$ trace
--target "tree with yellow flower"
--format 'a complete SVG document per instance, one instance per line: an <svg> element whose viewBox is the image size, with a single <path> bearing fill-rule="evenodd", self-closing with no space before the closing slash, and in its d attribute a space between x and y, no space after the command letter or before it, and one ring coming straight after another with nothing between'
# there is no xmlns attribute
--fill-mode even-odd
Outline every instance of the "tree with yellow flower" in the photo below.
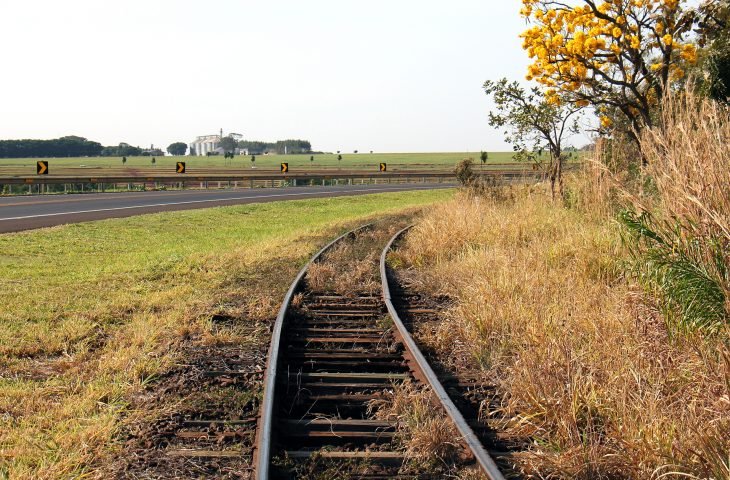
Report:
<svg viewBox="0 0 730 480"><path fill-rule="evenodd" d="M587 0L568 2L544 0L523 0L524 6L520 13L533 25L522 34L523 44L533 62L529 67L527 78L545 86L549 100L553 102L565 101L580 105L592 105L599 113L620 112L630 127L629 135L636 141L642 128L653 125L653 116L666 90L685 75L686 66L697 62L697 48L687 37L695 22L694 11L686 7L684 0L617 0L601 1ZM614 123L609 115L601 115L602 128L609 129Z"/></svg>

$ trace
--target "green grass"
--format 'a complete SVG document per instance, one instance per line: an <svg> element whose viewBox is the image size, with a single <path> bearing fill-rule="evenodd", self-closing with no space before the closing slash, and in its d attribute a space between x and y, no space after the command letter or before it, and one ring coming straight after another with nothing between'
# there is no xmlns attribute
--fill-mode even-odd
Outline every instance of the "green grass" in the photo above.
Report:
<svg viewBox="0 0 730 480"><path fill-rule="evenodd" d="M132 288L142 296L147 289L156 289L169 276L203 267L209 256L246 249L249 255L275 250L277 245L327 227L333 221L340 224L365 215L396 210L409 206L432 202L450 195L439 191L370 195L344 199L282 202L149 215L70 225L38 231L0 235L0 354L31 354L37 350L54 353L67 343L57 336L48 340L59 345L49 350L39 341L37 328L51 328L56 332L64 330L63 324L78 315L87 314L123 294L127 296Z"/></svg>
<svg viewBox="0 0 730 480"><path fill-rule="evenodd" d="M341 162L337 160L337 154L314 155L314 161L310 161L310 155L256 155L255 170L249 156L237 156L232 160L226 160L222 156L202 157L156 157L156 164L152 165L150 157L128 157L127 163L123 165L120 157L54 158L49 160L50 175L69 174L88 175L97 175L107 170L111 173L125 171L130 174L139 169L146 172L173 173L176 161L186 161L188 172L215 171L249 171L279 169L280 163L288 162L292 173L296 172L320 169L333 169L378 170L379 163L388 163L388 170L451 170L457 162L465 158L472 158L479 164L479 152L453 152L449 153L343 153ZM0 159L0 176L19 175L35 175L37 159ZM511 152L490 152L486 166L510 164L515 167L530 167L516 163Z"/></svg>
<svg viewBox="0 0 730 480"><path fill-rule="evenodd" d="M0 413L0 478L68 478L88 472L99 458L106 455L128 398L175 363L181 344L196 339L218 340L209 318L221 310L257 325L266 325L275 314L279 302L298 268L322 244L344 228L375 218L449 199L451 191L425 191L327 199L316 199L168 213L93 222L0 236Z"/></svg>

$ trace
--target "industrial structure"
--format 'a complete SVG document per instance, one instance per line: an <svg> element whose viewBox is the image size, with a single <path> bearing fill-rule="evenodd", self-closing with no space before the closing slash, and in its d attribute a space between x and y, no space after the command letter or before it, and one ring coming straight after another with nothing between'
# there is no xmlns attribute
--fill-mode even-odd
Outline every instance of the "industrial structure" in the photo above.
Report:
<svg viewBox="0 0 730 480"><path fill-rule="evenodd" d="M203 156L211 154L221 154L225 153L220 146L221 140L224 137L222 128L219 134L198 136L195 141L190 144L190 155L196 155ZM229 136L238 141L242 139L243 135L236 133L229 133ZM235 153L239 153L237 148Z"/></svg>

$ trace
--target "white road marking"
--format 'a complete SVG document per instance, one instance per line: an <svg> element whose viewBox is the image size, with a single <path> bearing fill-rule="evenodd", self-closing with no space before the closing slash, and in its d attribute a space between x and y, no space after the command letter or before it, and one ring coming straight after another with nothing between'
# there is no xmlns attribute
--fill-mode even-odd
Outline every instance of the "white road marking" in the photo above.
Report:
<svg viewBox="0 0 730 480"><path fill-rule="evenodd" d="M117 207L107 208L43 214L16 217L0 218L0 221L7 221L49 217L57 216L125 210L143 208L148 208L181 205L231 201L295 196L318 195L329 193L354 192L385 192L398 189L403 187L397 186L392 187L373 189L348 189L334 190L330 192L324 191L294 193L259 195L224 198L163 203ZM431 186L425 187L411 188L407 190L424 190L446 188L453 188L450 186L443 186L437 187ZM19 203L18 206L23 206Z"/></svg>

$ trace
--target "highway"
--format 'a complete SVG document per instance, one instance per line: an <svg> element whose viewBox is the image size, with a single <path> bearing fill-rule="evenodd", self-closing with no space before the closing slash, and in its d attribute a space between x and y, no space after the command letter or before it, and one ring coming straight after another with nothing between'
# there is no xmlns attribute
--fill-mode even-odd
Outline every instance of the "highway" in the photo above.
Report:
<svg viewBox="0 0 730 480"><path fill-rule="evenodd" d="M6 233L73 223L113 218L118 218L158 212L194 209L288 200L336 197L391 192L450 188L454 185L403 184L405 185L372 185L329 187L296 187L256 189L155 191L151 192L18 196L0 197L0 233Z"/></svg>

